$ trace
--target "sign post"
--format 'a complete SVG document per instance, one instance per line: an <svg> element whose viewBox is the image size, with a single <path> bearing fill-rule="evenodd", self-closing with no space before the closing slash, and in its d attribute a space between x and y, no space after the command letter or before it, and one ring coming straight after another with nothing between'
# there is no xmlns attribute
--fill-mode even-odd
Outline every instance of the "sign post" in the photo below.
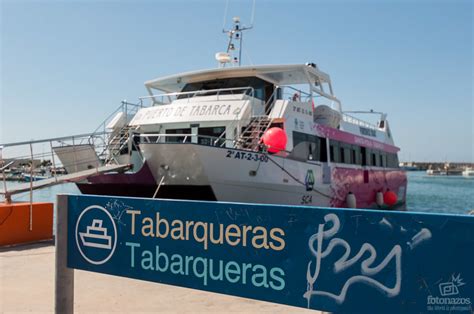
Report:
<svg viewBox="0 0 474 314"><path fill-rule="evenodd" d="M55 244L56 248L55 263L55 312L68 314L73 313L74 297L74 269L67 267L68 241L67 235L68 233L68 195L57 195L57 202L56 225L56 231Z"/></svg>
<svg viewBox="0 0 474 314"><path fill-rule="evenodd" d="M213 202L206 202L70 195L58 197L56 275L56 311L63 313L72 313L74 275L72 268L225 294L329 312L428 313L471 313L474 293L474 271L469 255L474 249L474 216L398 212L389 211Z"/></svg>

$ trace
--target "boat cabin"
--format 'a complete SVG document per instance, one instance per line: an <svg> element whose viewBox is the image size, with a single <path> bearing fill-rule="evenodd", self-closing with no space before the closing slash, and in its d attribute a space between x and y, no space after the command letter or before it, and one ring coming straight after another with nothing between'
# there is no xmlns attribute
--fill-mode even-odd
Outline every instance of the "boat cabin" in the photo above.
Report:
<svg viewBox="0 0 474 314"><path fill-rule="evenodd" d="M384 145L392 146L393 142L386 119L382 116L379 125L372 125L342 112L341 103L334 95L329 76L312 64L253 66L221 68L179 74L145 82L149 95L140 98L144 103L149 102L149 106L140 110L129 123L147 141L170 143L192 143L257 151L261 150L261 137L265 131L272 127L279 127L285 130L287 137L287 144L285 150L280 152L294 159L386 166L395 163L395 158L380 152L386 151ZM356 135L358 143L353 142Z"/></svg>

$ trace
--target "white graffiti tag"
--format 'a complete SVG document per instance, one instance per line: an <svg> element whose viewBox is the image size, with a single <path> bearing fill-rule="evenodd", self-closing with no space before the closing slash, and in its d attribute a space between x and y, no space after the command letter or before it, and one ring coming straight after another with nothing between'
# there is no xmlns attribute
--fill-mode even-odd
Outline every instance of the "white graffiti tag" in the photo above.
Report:
<svg viewBox="0 0 474 314"><path fill-rule="evenodd" d="M324 217L325 223L319 224L317 233L311 236L308 243L310 251L316 260L313 272L312 271L312 261L308 262L307 273L307 290L303 297L307 299L309 308L312 296L317 295L326 296L332 298L339 304L343 303L346 297L347 292L350 286L355 283L364 283L377 289L383 293L388 297L393 297L399 295L401 284L401 260L402 250L400 245L395 245L382 261L376 266L372 265L377 257L377 252L373 246L368 243L364 243L357 254L350 258L351 248L348 242L340 238L332 238L339 232L340 226L340 222L338 216L334 214L328 214ZM334 273L340 273L358 262L367 251L370 255L360 263L360 275L356 275L349 278L343 286L339 294L314 289L321 269L321 263L322 259L328 256L336 246L342 246L345 250L344 254L334 263ZM376 275L386 267L392 260L395 260L395 282L393 287L388 287L371 277ZM330 240L326 249L323 249L323 240ZM324 226L329 223L333 225L328 230L324 230Z"/></svg>

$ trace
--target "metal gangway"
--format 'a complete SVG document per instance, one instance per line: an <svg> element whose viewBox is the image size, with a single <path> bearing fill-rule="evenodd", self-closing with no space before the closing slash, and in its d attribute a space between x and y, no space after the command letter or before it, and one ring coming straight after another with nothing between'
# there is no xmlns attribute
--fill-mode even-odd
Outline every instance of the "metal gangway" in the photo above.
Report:
<svg viewBox="0 0 474 314"><path fill-rule="evenodd" d="M10 204L13 195L30 191L30 199L32 203L32 192L38 189L69 182L80 182L91 176L111 172L122 172L131 168L131 164L106 164L107 156L107 139L110 135L106 132L95 132L97 133L84 134L53 138L41 140L22 142L0 144L1 155L0 162L0 175L2 176L3 186L0 190L0 195L4 197L6 202ZM8 187L7 181L9 179L26 181L16 184L12 187Z"/></svg>
<svg viewBox="0 0 474 314"><path fill-rule="evenodd" d="M128 125L128 121L144 104L133 104L123 101L120 106L105 119L94 132L90 133L27 141L0 144L0 180L3 184L0 188L0 195L7 203L11 203L13 195L30 191L30 204L33 200L33 191L44 188L64 183L79 182L95 175L112 172L124 172L132 168L132 164L120 158L120 152L134 144L129 140L133 131ZM18 181L13 184L7 184L7 180Z"/></svg>

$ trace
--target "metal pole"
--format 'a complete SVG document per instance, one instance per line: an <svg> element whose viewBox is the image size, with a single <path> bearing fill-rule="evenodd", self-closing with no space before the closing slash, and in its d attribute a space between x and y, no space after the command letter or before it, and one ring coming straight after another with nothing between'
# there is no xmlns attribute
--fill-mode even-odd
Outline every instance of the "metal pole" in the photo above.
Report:
<svg viewBox="0 0 474 314"><path fill-rule="evenodd" d="M54 176L56 183L57 181L57 169L55 163L54 152L52 144L52 141L48 142L50 143L51 155L53 168L54 170Z"/></svg>
<svg viewBox="0 0 474 314"><path fill-rule="evenodd" d="M242 43L243 32L240 32L240 37L239 52L239 66L241 66L241 61L242 51L242 47L243 41Z"/></svg>
<svg viewBox="0 0 474 314"><path fill-rule="evenodd" d="M0 146L0 165L2 173L2 177L3 181L5 195L4 193L5 202L8 204L12 201L7 197L8 193L6 179L5 171L4 170L9 167L10 163L9 164L5 166L4 163L2 155L2 146Z"/></svg>
<svg viewBox="0 0 474 314"><path fill-rule="evenodd" d="M163 175L161 179L159 184L158 184L157 188L154 193L153 197L152 197L153 199L156 198L157 195L161 186L162 185L165 178L165 175Z"/></svg>
<svg viewBox="0 0 474 314"><path fill-rule="evenodd" d="M67 267L67 258L68 246L67 248L68 199L68 195L57 195L56 230L55 243L56 247L55 258L55 313L74 313L74 270Z"/></svg>
<svg viewBox="0 0 474 314"><path fill-rule="evenodd" d="M7 197L6 196L8 191L7 188L6 178L4 170L2 170L3 183L4 187L5 197L5 201L7 204L10 203Z"/></svg>
<svg viewBox="0 0 474 314"><path fill-rule="evenodd" d="M33 171L34 163L33 150L32 143L30 143L31 160L30 175L30 200L29 219L29 231L32 231L33 219L33 182L34 178Z"/></svg>
<svg viewBox="0 0 474 314"><path fill-rule="evenodd" d="M73 151L73 159L75 168L75 172L79 171L78 170L77 165L76 152L75 145L74 136L72 137Z"/></svg>
<svg viewBox="0 0 474 314"><path fill-rule="evenodd" d="M128 118L128 104L126 100L125 99L124 104L125 120L127 124Z"/></svg>

